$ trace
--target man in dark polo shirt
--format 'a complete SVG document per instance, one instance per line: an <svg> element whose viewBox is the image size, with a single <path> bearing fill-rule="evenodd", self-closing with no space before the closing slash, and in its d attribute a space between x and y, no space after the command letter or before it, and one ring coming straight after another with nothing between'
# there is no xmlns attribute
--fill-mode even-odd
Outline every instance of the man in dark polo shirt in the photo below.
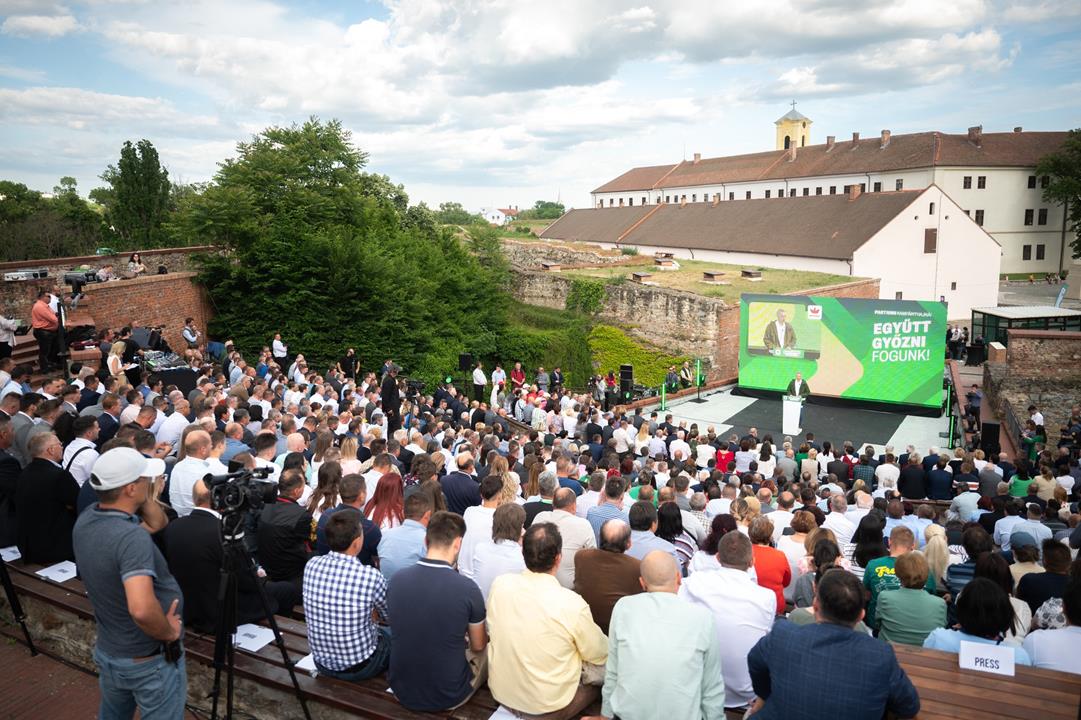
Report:
<svg viewBox="0 0 1081 720"><path fill-rule="evenodd" d="M460 575L453 567L459 553L466 528L462 516L444 511L433 514L426 530L427 555L413 566L397 571L389 585L388 602L392 644L388 681L397 699L408 709L418 711L445 711L458 707L468 701L487 677L486 653L485 604L479 589L473 581ZM468 647L462 640L468 635Z"/></svg>
<svg viewBox="0 0 1081 720"><path fill-rule="evenodd" d="M575 556L574 590L580 594L589 606L594 622L607 634L612 611L617 601L623 597L640 593L642 588L639 582L640 560L625 554L631 543L631 527L619 518L605 521L601 528L599 548L579 549Z"/></svg>

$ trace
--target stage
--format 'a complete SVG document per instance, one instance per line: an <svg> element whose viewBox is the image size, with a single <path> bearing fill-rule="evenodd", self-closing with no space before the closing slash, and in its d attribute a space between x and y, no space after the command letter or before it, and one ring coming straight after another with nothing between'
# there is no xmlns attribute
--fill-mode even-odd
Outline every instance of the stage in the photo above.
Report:
<svg viewBox="0 0 1081 720"><path fill-rule="evenodd" d="M879 452L887 445L893 445L899 454L907 444L914 444L921 455L931 446L943 447L947 440L938 433L948 430L948 416L925 417L897 412L882 412L846 406L822 405L809 402L804 406L802 422L804 432L814 432L817 443L826 440L836 444L850 441L860 448L870 444ZM759 436L772 435L778 446L783 440L781 425L782 411L780 398L764 399L733 395L730 387L702 395L703 404L683 399L672 402L669 410L675 419L697 424L703 434L711 424L721 437L734 433L744 436L750 427L757 427ZM792 438L797 447L804 435ZM644 411L650 412L659 406L654 406Z"/></svg>

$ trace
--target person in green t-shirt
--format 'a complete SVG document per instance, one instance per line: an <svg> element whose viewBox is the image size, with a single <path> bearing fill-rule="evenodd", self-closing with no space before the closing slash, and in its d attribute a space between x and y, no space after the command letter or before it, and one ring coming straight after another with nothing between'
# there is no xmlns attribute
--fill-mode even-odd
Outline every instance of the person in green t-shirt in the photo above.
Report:
<svg viewBox="0 0 1081 720"><path fill-rule="evenodd" d="M1009 495L1013 497L1025 498L1028 494L1028 487L1032 484L1033 480L1028 474L1024 468L1019 468L1017 474L1014 475L1009 484Z"/></svg>
<svg viewBox="0 0 1081 720"><path fill-rule="evenodd" d="M920 647L930 632L946 626L946 605L945 600L925 590L930 570L926 559L921 552L913 551L897 557L895 563L895 575L901 585L898 589L883 593L877 598L876 619L880 639Z"/></svg>
<svg viewBox="0 0 1081 720"><path fill-rule="evenodd" d="M871 627L876 627L875 613L878 599L882 592L899 589L902 585L896 575L895 564L897 558L915 549L915 538L911 529L906 526L899 525L894 527L890 534L890 556L876 559L867 564L864 574L863 585L870 593L865 620L866 624ZM933 577L928 577L926 586L929 591L934 592L935 586Z"/></svg>

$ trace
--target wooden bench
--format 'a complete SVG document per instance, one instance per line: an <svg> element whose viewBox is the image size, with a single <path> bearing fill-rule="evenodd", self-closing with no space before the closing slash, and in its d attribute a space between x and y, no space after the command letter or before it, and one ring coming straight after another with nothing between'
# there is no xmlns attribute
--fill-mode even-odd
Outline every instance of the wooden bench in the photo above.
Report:
<svg viewBox="0 0 1081 720"><path fill-rule="evenodd" d="M708 282L717 282L726 274L721 271L703 271L703 281Z"/></svg>
<svg viewBox="0 0 1081 720"><path fill-rule="evenodd" d="M654 266L658 268L663 268L667 269L675 267L675 261L670 257L656 257L654 261Z"/></svg>
<svg viewBox="0 0 1081 720"><path fill-rule="evenodd" d="M637 272L632 272L632 277L633 281L640 283L645 283L653 274L646 272L635 271Z"/></svg>
<svg viewBox="0 0 1081 720"><path fill-rule="evenodd" d="M456 720L487 720L499 705L484 685L465 706L445 713L420 713L407 710L388 691L385 676L357 683L312 676L301 670L296 670L298 683L314 717L339 718L360 716L382 720L421 720L425 718L444 718ZM89 648L82 648L81 657L69 657L74 652L68 637L54 643L42 635L84 634L69 619L93 627L93 611L82 581L75 579L59 584L33 574L41 567L16 562L7 564L12 581L30 619L31 632L37 644L57 646L64 659L92 670L85 658L89 657ZM290 678L276 645L272 642L255 654L238 648L235 654L236 701L238 709L261 717L259 710L246 706L267 689L264 713L276 708L275 715L281 717L301 717ZM187 630L184 641L189 675L189 703L197 706L210 705L204 698L213 674L214 636ZM295 663L309 653L305 623L291 618L276 617L291 661ZM4 634L17 640L22 637L8 630Z"/></svg>
<svg viewBox="0 0 1081 720"><path fill-rule="evenodd" d="M1027 720L1076 720L1081 700L1081 675L1028 667L1016 666L1016 676L1012 677L959 669L957 654L893 644L895 654L919 693L921 702L921 710L918 717L922 720L985 720L989 718L1017 718Z"/></svg>
<svg viewBox="0 0 1081 720"><path fill-rule="evenodd" d="M758 270L748 270L746 269L741 271L741 277L746 279L759 280L762 278L762 272Z"/></svg>

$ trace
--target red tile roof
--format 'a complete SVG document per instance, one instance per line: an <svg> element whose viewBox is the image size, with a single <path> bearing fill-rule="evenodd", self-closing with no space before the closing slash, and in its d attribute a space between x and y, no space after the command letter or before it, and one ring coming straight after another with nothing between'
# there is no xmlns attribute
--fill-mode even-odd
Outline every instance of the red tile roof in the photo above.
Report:
<svg viewBox="0 0 1081 720"><path fill-rule="evenodd" d="M795 161L788 162L788 151L782 150L681 162L674 165L635 168L595 189L594 193L645 191L653 189L794 178L896 171L936 166L1011 167L1032 167L1045 155L1060 149L1067 136L1066 132L983 133L979 146L970 141L967 135L926 132L891 136L886 148L881 148L881 137L876 135L853 143L850 139L837 142L832 147L822 144L797 148Z"/></svg>

